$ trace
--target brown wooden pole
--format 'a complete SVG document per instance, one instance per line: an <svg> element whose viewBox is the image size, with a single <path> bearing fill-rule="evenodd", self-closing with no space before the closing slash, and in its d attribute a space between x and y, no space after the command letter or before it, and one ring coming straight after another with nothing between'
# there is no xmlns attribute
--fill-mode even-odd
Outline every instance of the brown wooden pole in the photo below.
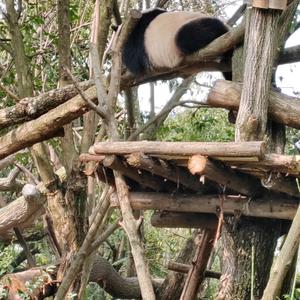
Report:
<svg viewBox="0 0 300 300"><path fill-rule="evenodd" d="M288 96L275 91L271 90L269 94L268 114L269 118L279 123L295 128L300 129L300 106L299 99L295 97ZM222 80L217 80L212 88L209 93L207 100L207 105L214 107L220 107L225 108L231 110L238 110L239 108L241 96L243 85L239 83Z"/></svg>
<svg viewBox="0 0 300 300"><path fill-rule="evenodd" d="M264 154L264 142L244 142L240 143L230 142L166 142L144 141L134 141L130 142L105 142L97 143L89 149L90 154L114 154L118 155L129 154L137 152L148 154L165 155L185 155L187 156L197 154L210 156L239 157L258 156L256 157L262 158Z"/></svg>
<svg viewBox="0 0 300 300"><path fill-rule="evenodd" d="M215 234L214 230L203 229L200 234L200 238L198 246L190 268L180 300L189 300L196 299L198 289L204 278L205 271L211 251L213 247L213 239Z"/></svg>
<svg viewBox="0 0 300 300"><path fill-rule="evenodd" d="M189 271L190 267L191 266L187 264L170 261L167 266L168 270L174 271L175 272L186 273L186 275ZM220 279L221 273L209 270L206 270L204 273L205 277L217 279Z"/></svg>
<svg viewBox="0 0 300 300"><path fill-rule="evenodd" d="M166 182L160 177L153 175L148 172L144 171L142 172L130 166L124 161L123 161L118 157L114 155L107 155L103 161L103 166L119 172L125 176L133 180L141 185L141 186L148 187L155 191L172 191L176 190L176 185L172 182L168 181Z"/></svg>
<svg viewBox="0 0 300 300"><path fill-rule="evenodd" d="M194 195L196 194L174 195L165 193L141 193L133 192L129 194L130 203L133 209L142 210L155 210L179 212L189 212L208 213L212 214L218 212L221 204L219 195ZM236 214L253 217L277 219L283 219L292 220L296 212L298 205L298 200L289 197L283 198L281 194L278 198L270 197L265 197L254 200L248 197L236 196L227 196L222 207L224 214L236 215ZM118 205L118 198L115 193L111 197L111 205L117 207Z"/></svg>
<svg viewBox="0 0 300 300"><path fill-rule="evenodd" d="M185 187L192 190L199 192L203 192L207 190L206 185L201 184L199 176L194 176L189 172L185 169L181 167L177 167L169 164L167 162L155 160L150 157L140 153L134 153L127 156L127 161L129 165L140 170L142 169L162 177L178 184L179 183Z"/></svg>
<svg viewBox="0 0 300 300"><path fill-rule="evenodd" d="M204 164L203 162L205 158L201 155L193 155L189 160L188 165L189 171L193 174L205 175L205 177L212 181L224 186L229 189L233 190L244 195L251 196L257 196L262 194L264 190L261 186L260 181L256 178L250 175L241 173L235 170L235 171L221 163L210 160L206 157L206 161Z"/></svg>

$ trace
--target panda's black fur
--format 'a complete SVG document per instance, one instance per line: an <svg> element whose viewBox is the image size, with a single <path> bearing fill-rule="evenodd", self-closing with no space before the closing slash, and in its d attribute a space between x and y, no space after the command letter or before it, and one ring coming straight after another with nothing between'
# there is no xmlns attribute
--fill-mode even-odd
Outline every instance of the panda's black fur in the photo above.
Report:
<svg viewBox="0 0 300 300"><path fill-rule="evenodd" d="M165 53L166 56L174 54L183 58L206 46L211 42L228 31L228 27L220 20L216 18L203 15L191 12L170 12L160 9L155 9L144 12L141 18L129 36L124 45L122 58L125 65L133 74L138 75L145 74L149 69L169 66L167 62L163 66L161 60L157 61L150 55L153 50L146 47L145 34L152 34L152 30L156 36L147 37L159 43L164 43L164 38L163 34L168 34L168 28L172 29L172 26L177 26L175 30L176 30L174 45L169 47L169 53ZM171 21L173 17L174 23L170 22L165 29L166 24L162 24L162 34L157 30L166 16ZM185 18L181 26L179 17ZM156 31L150 29L155 25ZM228 77L225 79L230 79L228 75L230 73L226 73ZM188 20L190 15L191 20Z"/></svg>
<svg viewBox="0 0 300 300"><path fill-rule="evenodd" d="M145 32L150 23L154 19L160 14L161 14L167 11L160 9L155 9L148 12L143 13L141 18L136 25L134 29L133 29L124 45L123 52L123 56L122 58L125 65L132 73L137 75L145 73L150 67L149 59L145 48L144 41Z"/></svg>

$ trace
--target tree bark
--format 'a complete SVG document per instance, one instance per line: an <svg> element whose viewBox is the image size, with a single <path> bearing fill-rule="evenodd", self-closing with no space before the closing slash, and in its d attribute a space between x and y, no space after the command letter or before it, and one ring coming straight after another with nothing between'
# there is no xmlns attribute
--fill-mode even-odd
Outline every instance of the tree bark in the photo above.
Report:
<svg viewBox="0 0 300 300"><path fill-rule="evenodd" d="M265 286L268 280L269 271L272 264L273 252L275 248L280 231L280 222L272 221L262 221L252 220L244 218L240 221L235 219L234 217L226 218L222 233L222 254L223 262L222 275L220 279L220 289L216 299L221 300L226 299L239 300L244 299L246 300L251 299L251 275L255 278L253 290L254 299L259 299L262 295ZM251 266L252 260L255 264L254 274L252 274Z"/></svg>
<svg viewBox="0 0 300 300"><path fill-rule="evenodd" d="M279 123L295 128L300 129L300 121L299 117L300 113L300 108L299 99L294 97L289 96L279 93L275 91L271 91L269 96L270 96L268 107L268 114L269 118ZM240 105L240 101L241 93L243 87L242 84L227 81L223 80L217 80L214 86L211 90L208 96L207 100L207 104L213 107L220 107L225 108L229 110L238 110Z"/></svg>
<svg viewBox="0 0 300 300"><path fill-rule="evenodd" d="M248 142L244 143L224 142L157 142L142 141L140 142L107 142L97 143L89 149L90 154L114 154L118 155L135 153L135 152L155 155L172 155L176 156L185 155L187 156L197 154L205 155L215 157L221 156L224 157L239 157L256 156L259 158L263 157L264 153L264 142Z"/></svg>
<svg viewBox="0 0 300 300"><path fill-rule="evenodd" d="M239 227L239 221L230 217L226 217L222 232L223 264L220 288L217 299L240 299L260 298L266 284L273 257L269 254L274 252L276 241L279 235L280 222L275 223L270 221L259 220L255 222L249 221L245 218L241 218ZM279 11L265 10L251 8L248 20L245 37L245 62L243 76L244 83L241 98L240 106L236 124L236 141L263 140L266 132L267 116L268 105L273 63L277 46L277 36L273 33L278 31ZM241 74L240 70L243 65L242 61L237 61L235 65L239 68L233 70L234 73ZM252 275L254 279L252 282L251 277ZM255 41L255 47L252 46Z"/></svg>
<svg viewBox="0 0 300 300"><path fill-rule="evenodd" d="M274 34L274 30L277 30L280 14L278 11L257 9L253 7L250 12L250 16L246 33L245 45L246 53L244 75L244 82L241 97L240 107L236 122L236 141L263 140L266 129L268 104L269 98L269 92L271 84L272 68L276 52L277 40ZM255 41L255 48L250 44Z"/></svg>
<svg viewBox="0 0 300 300"><path fill-rule="evenodd" d="M129 196L131 207L138 210L154 210L178 212L189 213L196 213L194 212L212 214L218 212L221 204L219 195L194 195L184 194L177 195L157 193L147 193L131 192ZM255 200L247 197L237 196L226 196L226 200L223 204L222 208L224 214L241 215L261 218L282 219L291 220L295 215L298 205L298 200L288 197L284 199L281 194L277 199L272 196L261 198ZM120 205L117 195L113 194L111 197L111 205L115 207Z"/></svg>

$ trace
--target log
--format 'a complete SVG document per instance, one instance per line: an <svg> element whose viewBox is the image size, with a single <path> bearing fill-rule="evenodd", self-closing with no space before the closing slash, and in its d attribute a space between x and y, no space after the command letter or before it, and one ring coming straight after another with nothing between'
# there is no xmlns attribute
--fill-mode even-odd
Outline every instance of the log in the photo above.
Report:
<svg viewBox="0 0 300 300"><path fill-rule="evenodd" d="M185 273L187 274L190 268L191 267L187 264L170 261L167 266L168 270L174 271L176 272ZM204 273L205 277L209 278L220 279L221 275L221 273L209 270L206 270Z"/></svg>
<svg viewBox="0 0 300 300"><path fill-rule="evenodd" d="M27 271L8 274L1 278L0 287L1 292L1 287L5 287L9 292L9 299L20 299L18 291L22 291L27 294L28 293L33 299L43 299L54 295L57 289L57 281L53 281L53 272L47 270L52 270L46 266L45 266L25 270ZM141 293L139 283L137 277L122 277L106 259L98 255L96 255L89 278L89 282L94 282L100 285L108 293L116 298L127 299L141 299ZM36 278L43 279L38 281L35 289L29 289L26 284L28 282L33 282ZM153 284L157 290L161 285L161 280L159 279L152 279Z"/></svg>
<svg viewBox="0 0 300 300"><path fill-rule="evenodd" d="M77 90L75 89L73 85L69 85L59 89L55 89L40 95L34 97L30 97L24 98L15 105L13 106L4 108L0 110L0 129L8 127L22 122L31 120L36 118L47 112L51 109L56 107L61 104L74 97L78 94ZM83 90L86 90L94 84L92 80L79 83L80 88Z"/></svg>
<svg viewBox="0 0 300 300"><path fill-rule="evenodd" d="M44 211L43 205L45 201L45 198L34 185L26 184L23 188L22 192L23 196L20 197L6 206L0 209L0 240L2 235L5 237L6 234L15 227L17 227L21 230L31 225L36 218L41 215Z"/></svg>
<svg viewBox="0 0 300 300"><path fill-rule="evenodd" d="M291 196L300 197L300 192L295 178L291 176L284 176L270 173L270 176L261 179L261 182L264 187L270 190L271 190L287 194Z"/></svg>
<svg viewBox="0 0 300 300"><path fill-rule="evenodd" d="M204 275L205 271L213 246L213 239L215 235L215 230L203 229L201 231L196 252L187 276L185 284L180 300L185 300L196 299L197 293L200 285L204 279Z"/></svg>
<svg viewBox="0 0 300 300"><path fill-rule="evenodd" d="M164 210L176 212L189 212L208 213L212 214L218 212L220 208L220 195L190 195L186 194L174 195L158 193L144 193L132 192L130 195L130 202L133 209L140 210ZM275 199L271 197L265 197L253 200L251 198L239 196L227 196L222 207L224 214L239 215L254 217L292 220L296 212L298 205L298 201L290 197L284 197L280 195ZM115 193L111 197L111 204L114 208L118 206L118 199Z"/></svg>
<svg viewBox="0 0 300 300"><path fill-rule="evenodd" d="M134 153L136 152L148 154L171 155L179 156L182 155L188 156L198 154L210 156L239 157L256 156L260 158L264 157L265 147L264 142L241 142L237 143L233 142L166 142L144 141L140 141L136 142L103 142L97 143L90 148L89 153L92 154L117 154L121 155Z"/></svg>
<svg viewBox="0 0 300 300"><path fill-rule="evenodd" d="M97 155L92 155L84 153L79 156L79 160L82 162L87 162L91 161L96 162L102 162L104 160L105 156Z"/></svg>
<svg viewBox="0 0 300 300"><path fill-rule="evenodd" d="M293 97L289 96L276 92L274 90L270 92L270 96L268 110L268 114L269 118L279 123L295 128L300 129L300 103L298 98ZM217 80L208 95L207 102L208 106L225 108L231 110L238 110L239 108L242 86L243 85L238 83L222 80Z"/></svg>
<svg viewBox="0 0 300 300"><path fill-rule="evenodd" d="M247 196L257 196L262 194L264 189L262 188L259 180L249 175L247 175L237 171L234 171L230 168L218 162L213 161L208 159L205 161L203 156L199 155L194 155L189 159L188 166L189 170L194 174L205 175L205 177L212 181L222 185L232 190Z"/></svg>
<svg viewBox="0 0 300 300"><path fill-rule="evenodd" d="M245 53L244 70L243 74L244 82L241 95L240 106L236 120L235 133L235 141L242 141L263 140L265 135L267 120L268 107L272 73L272 69L274 62L278 42L277 37L274 33L278 29L278 25L280 17L280 12L276 10L265 10L253 7L249 13L248 24L245 36ZM255 42L255 47L252 46L254 40ZM256 24L252 27L250 24Z"/></svg>
<svg viewBox="0 0 300 300"><path fill-rule="evenodd" d="M23 124L4 135L0 139L0 159L16 152L26 147L54 136L61 135L62 130L62 126L67 124L74 119L84 114L88 110L86 102L80 98L82 97L78 95L75 97L36 119ZM91 100L96 101L95 88L91 87L85 92L85 96Z"/></svg>
<svg viewBox="0 0 300 300"><path fill-rule="evenodd" d="M179 212L161 211L157 211L152 214L151 219L151 225L155 227L164 228L197 228L216 229L217 224L218 220L214 214L190 213Z"/></svg>
<svg viewBox="0 0 300 300"><path fill-rule="evenodd" d="M127 161L132 167L148 171L154 174L162 177L176 183L176 184L180 184L189 189L198 192L204 192L208 189L206 185L201 184L199 176L194 176L183 168L174 166L162 161L158 161L153 159L152 158L140 153L131 154L127 157Z"/></svg>
<svg viewBox="0 0 300 300"><path fill-rule="evenodd" d="M268 171L271 170L275 172L279 172L293 175L298 176L300 175L300 155L290 155L270 154L265 154L264 159L258 162L237 162L239 161L231 162L225 162L231 166L235 166L239 169L256 169L264 171Z"/></svg>
<svg viewBox="0 0 300 300"><path fill-rule="evenodd" d="M178 187L173 183L164 181L164 179L154 175L152 175L148 172L142 172L135 168L131 167L119 158L113 155L104 157L106 158L103 161L103 166L120 172L125 176L133 180L141 185L141 186L150 188L155 191L175 191Z"/></svg>
<svg viewBox="0 0 300 300"><path fill-rule="evenodd" d="M300 236L300 205L298 208L287 236L278 256L276 258L271 270L269 280L263 294L262 300L275 299L280 296L280 293L283 282L283 280L291 266L294 256L299 246Z"/></svg>

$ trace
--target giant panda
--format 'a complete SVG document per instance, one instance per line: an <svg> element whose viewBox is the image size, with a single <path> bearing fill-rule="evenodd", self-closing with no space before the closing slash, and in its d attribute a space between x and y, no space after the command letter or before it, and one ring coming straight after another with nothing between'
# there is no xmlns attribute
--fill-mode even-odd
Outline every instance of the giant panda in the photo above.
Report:
<svg viewBox="0 0 300 300"><path fill-rule="evenodd" d="M167 68L173 68L179 65L183 61L184 57L191 54L207 45L215 39L230 30L222 21L214 17L211 17L198 12L178 11L174 11L168 12L162 9L157 8L143 12L142 16L128 37L123 49L122 58L125 65L133 75L143 75L148 71L152 69ZM231 73L223 73L226 79L231 80Z"/></svg>

